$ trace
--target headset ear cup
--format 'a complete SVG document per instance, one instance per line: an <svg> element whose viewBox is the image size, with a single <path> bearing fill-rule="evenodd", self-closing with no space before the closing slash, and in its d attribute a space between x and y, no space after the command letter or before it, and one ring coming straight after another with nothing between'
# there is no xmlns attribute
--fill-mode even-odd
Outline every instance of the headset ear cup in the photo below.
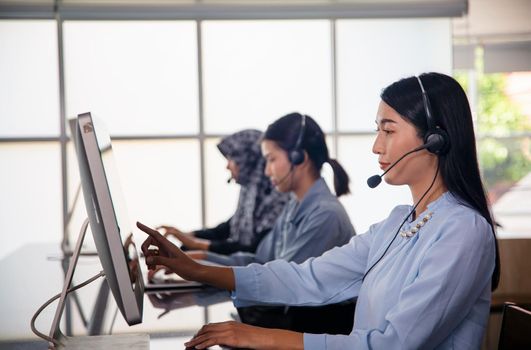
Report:
<svg viewBox="0 0 531 350"><path fill-rule="evenodd" d="M302 164L304 161L304 153L300 150L294 150L289 153L289 158L292 165L296 166Z"/></svg>
<svg viewBox="0 0 531 350"><path fill-rule="evenodd" d="M300 114L301 118L301 125L295 145L292 150L288 154L289 160L294 167L303 163L305 158L304 153L302 149L302 143L305 131L306 125L306 115Z"/></svg>
<svg viewBox="0 0 531 350"><path fill-rule="evenodd" d="M426 149L430 152L439 155L444 155L449 151L450 145L449 141L449 137L446 131L438 127L435 130L429 131L426 135L424 139L424 144L430 143L431 145Z"/></svg>

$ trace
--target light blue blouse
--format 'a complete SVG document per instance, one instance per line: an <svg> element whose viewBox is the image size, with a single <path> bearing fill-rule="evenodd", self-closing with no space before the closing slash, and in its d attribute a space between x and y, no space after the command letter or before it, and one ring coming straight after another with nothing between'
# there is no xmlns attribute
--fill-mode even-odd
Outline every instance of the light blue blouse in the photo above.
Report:
<svg viewBox="0 0 531 350"><path fill-rule="evenodd" d="M331 193L324 179L319 178L307 192L300 202L293 196L284 208L271 231L258 245L256 253L239 252L228 256L207 252L207 260L212 262L229 266L243 266L253 262L262 263L278 259L300 263L311 257L319 256L330 249L348 243L355 232L347 214L344 208L335 195Z"/></svg>
<svg viewBox="0 0 531 350"><path fill-rule="evenodd" d="M304 349L479 349L488 319L491 294L491 278L495 263L495 243L491 228L487 221L474 210L460 203L450 193L445 193L430 205L415 221L404 224L406 230L414 226L428 211L433 213L431 219L412 237L406 238L399 235L384 257L362 281L363 274L383 253L402 221L413 207L405 205L395 207L386 220L371 226L367 233L353 237L348 244L331 250L320 257L309 259L301 265L278 260L262 265L257 264L235 268L236 287L233 297L236 306L258 304L317 305L335 303L358 296L353 330L350 335L304 334Z"/></svg>

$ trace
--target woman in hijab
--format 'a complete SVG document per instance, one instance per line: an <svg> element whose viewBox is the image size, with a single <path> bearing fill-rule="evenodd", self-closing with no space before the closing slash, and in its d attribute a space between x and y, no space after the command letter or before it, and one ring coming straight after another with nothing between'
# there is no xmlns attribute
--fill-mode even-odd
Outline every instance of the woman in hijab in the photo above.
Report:
<svg viewBox="0 0 531 350"><path fill-rule="evenodd" d="M166 230L166 236L174 236L182 242L185 249L207 251L226 255L241 251L246 252L254 252L259 242L271 229L289 198L289 194L281 193L274 189L268 177L264 174L265 160L261 155L260 142L262 134L259 130L246 129L223 138L217 146L219 150L228 161L227 168L232 174L228 182L233 180L241 186L237 208L235 214L228 220L212 228L185 233L174 227L163 225L158 228Z"/></svg>

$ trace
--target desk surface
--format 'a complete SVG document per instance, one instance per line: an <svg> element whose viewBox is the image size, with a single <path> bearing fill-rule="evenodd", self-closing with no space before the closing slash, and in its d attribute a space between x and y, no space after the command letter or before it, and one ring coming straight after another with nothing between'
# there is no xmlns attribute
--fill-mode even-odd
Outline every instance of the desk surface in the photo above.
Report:
<svg viewBox="0 0 531 350"><path fill-rule="evenodd" d="M38 339L30 330L30 321L33 314L45 301L61 291L64 279L64 274L61 264L61 254L58 244L31 244L18 249L0 261L0 274L2 281L0 292L0 346L7 342ZM230 300L228 292L207 289L193 292L163 295L144 295L143 323L129 327L119 312L112 329L113 334L124 333L146 333L150 334L154 344L172 344L172 338L178 338L181 343L195 333L205 322L227 321L235 310ZM79 283L98 273L102 268L97 256L81 256L78 262L74 277L74 284ZM80 289L77 294L85 317L90 318L95 298L103 280L101 279ZM41 332L47 334L51 325L57 304L53 302L41 315L37 321L36 326ZM77 307L71 306L73 335L85 334L86 330ZM116 310L116 305L113 298L109 298L103 325L103 333L108 333ZM66 315L63 313L61 330L66 331ZM167 348L163 347L152 346L152 348Z"/></svg>

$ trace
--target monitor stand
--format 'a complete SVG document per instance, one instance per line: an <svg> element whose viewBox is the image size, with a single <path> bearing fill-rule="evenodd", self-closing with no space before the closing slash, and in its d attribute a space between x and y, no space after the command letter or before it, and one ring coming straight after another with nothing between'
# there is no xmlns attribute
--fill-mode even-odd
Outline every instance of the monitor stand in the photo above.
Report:
<svg viewBox="0 0 531 350"><path fill-rule="evenodd" d="M60 329L61 316L64 310L67 295L68 295L72 280L86 232L89 224L88 217L82 225L75 248L72 255L54 318L49 335L53 339L58 341L59 346L49 342L49 348L54 349L105 349L144 350L149 349L149 334L131 334L109 335L87 336L76 336L72 337L63 335Z"/></svg>

